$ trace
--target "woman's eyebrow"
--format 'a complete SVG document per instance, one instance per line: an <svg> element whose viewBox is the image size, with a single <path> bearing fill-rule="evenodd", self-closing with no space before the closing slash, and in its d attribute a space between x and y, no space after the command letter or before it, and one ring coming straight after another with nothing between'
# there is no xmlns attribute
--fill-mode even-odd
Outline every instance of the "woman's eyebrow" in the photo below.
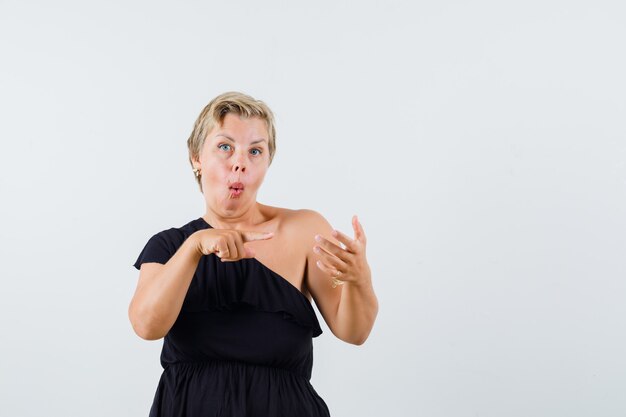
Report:
<svg viewBox="0 0 626 417"><path fill-rule="evenodd" d="M222 133L215 135L217 136L222 136L229 140L233 142L235 142L236 141L232 138L224 134L220 134ZM252 142L251 143L251 144L255 144L260 142L264 142L267 141L263 138Z"/></svg>

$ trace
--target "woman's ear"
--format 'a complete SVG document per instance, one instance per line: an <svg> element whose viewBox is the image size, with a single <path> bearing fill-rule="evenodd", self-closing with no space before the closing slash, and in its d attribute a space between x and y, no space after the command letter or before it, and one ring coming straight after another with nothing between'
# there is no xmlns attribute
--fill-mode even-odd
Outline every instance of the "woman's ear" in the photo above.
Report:
<svg viewBox="0 0 626 417"><path fill-rule="evenodd" d="M199 156L194 157L193 155L191 158L194 171L196 169L201 169L201 164L199 160Z"/></svg>

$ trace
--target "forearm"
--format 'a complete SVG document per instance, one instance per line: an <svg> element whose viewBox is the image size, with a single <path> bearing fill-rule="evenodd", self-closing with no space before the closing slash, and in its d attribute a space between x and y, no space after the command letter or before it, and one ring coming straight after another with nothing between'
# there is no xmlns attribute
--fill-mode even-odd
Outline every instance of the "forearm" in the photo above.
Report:
<svg viewBox="0 0 626 417"><path fill-rule="evenodd" d="M154 340L164 337L177 319L199 261L202 255L197 248L197 241L192 234L183 243L172 257L162 266L157 275L145 283L137 293L133 302L134 322L137 328L142 329L143 338Z"/></svg>
<svg viewBox="0 0 626 417"><path fill-rule="evenodd" d="M345 282L342 286L342 291L337 313L337 334L339 338L349 343L359 345L363 344L368 337L373 327L374 322L378 312L378 301L373 288L372 283L371 276L369 275L358 283L352 282Z"/></svg>

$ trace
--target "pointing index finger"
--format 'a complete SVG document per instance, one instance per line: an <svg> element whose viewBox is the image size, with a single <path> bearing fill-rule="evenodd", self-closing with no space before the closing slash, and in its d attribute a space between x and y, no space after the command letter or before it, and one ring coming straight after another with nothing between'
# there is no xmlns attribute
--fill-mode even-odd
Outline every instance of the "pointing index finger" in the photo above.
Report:
<svg viewBox="0 0 626 417"><path fill-rule="evenodd" d="M242 234L243 240L247 242L247 241L264 240L272 238L275 234L272 232L265 232L247 231L243 231Z"/></svg>

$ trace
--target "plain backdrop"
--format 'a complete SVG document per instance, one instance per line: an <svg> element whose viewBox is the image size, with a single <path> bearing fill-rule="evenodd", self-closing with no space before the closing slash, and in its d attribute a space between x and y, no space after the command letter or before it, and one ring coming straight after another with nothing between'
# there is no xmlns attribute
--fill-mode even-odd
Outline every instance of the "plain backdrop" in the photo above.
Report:
<svg viewBox="0 0 626 417"><path fill-rule="evenodd" d="M222 2L198 1L0 1L0 217L1 221L0 354L0 416L147 416L162 369L158 362L162 341L144 341L134 333L126 312L139 276L132 264L151 235L203 215L205 206L187 159L186 140L201 109L216 95L234 89L267 102L277 117L277 153L258 195L258 202L281 207L316 209L336 228L352 236L351 215L358 214L368 239L367 254L381 311L365 345L348 345L333 336L317 311L324 333L314 340L313 385L334 416L522 417L626 416L626 126L625 6L620 1L410 1Z"/></svg>

